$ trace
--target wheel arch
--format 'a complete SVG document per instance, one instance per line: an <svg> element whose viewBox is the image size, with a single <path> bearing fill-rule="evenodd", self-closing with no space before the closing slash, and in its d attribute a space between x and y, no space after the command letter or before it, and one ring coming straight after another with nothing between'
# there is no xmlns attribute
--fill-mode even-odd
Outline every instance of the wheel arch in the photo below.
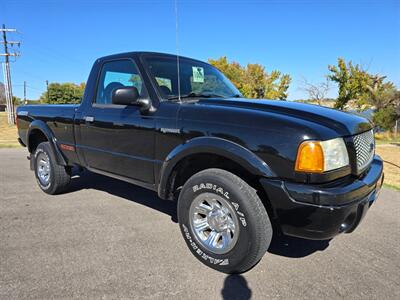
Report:
<svg viewBox="0 0 400 300"><path fill-rule="evenodd" d="M176 185L175 179L177 175L182 174L180 168L188 168L188 162L193 161L197 159L201 160L200 166L193 167L189 175L211 167L218 167L218 165L226 166L228 165L231 172L236 174L241 172L246 177L250 178L267 177L274 177L276 176L269 166L255 154L239 144L221 138L211 137L199 137L188 141L172 150L162 165L159 176L158 195L163 199L171 199L171 195L174 191L173 189Z"/></svg>
<svg viewBox="0 0 400 300"><path fill-rule="evenodd" d="M58 164L65 166L67 165L66 161L64 157L58 147L56 138L54 134L51 130L46 123L40 120L35 120L30 123L27 133L27 140L26 138L28 150L32 155L40 143L48 141L52 150L55 155Z"/></svg>

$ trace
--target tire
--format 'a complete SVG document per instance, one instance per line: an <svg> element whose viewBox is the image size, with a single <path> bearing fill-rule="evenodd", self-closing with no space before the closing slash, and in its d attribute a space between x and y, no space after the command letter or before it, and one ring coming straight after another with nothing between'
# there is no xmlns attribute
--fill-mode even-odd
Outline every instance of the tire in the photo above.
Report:
<svg viewBox="0 0 400 300"><path fill-rule="evenodd" d="M66 191L69 185L71 178L70 174L67 169L63 166L57 164L56 158L50 146L49 142L43 142L38 145L36 149L33 157L34 161L34 169L36 180L41 190L48 194L58 194Z"/></svg>
<svg viewBox="0 0 400 300"><path fill-rule="evenodd" d="M269 247L273 232L268 214L256 191L243 180L232 173L219 169L207 169L192 176L184 185L178 198L178 220L182 234L190 251L204 264L221 272L230 274L237 273L242 273L254 267L261 259Z"/></svg>

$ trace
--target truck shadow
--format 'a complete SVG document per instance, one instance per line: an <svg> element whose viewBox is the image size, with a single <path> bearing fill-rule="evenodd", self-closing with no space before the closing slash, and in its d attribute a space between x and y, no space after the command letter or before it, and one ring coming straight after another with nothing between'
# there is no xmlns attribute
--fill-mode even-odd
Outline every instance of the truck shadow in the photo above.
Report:
<svg viewBox="0 0 400 300"><path fill-rule="evenodd" d="M330 240L310 240L299 238L282 235L278 236L274 236L272 240L271 244L268 250L269 253L281 256L292 258L299 258L307 256L312 254L318 251L324 251L329 245Z"/></svg>
<svg viewBox="0 0 400 300"><path fill-rule="evenodd" d="M87 171L79 172L74 171L73 174L70 187L68 192L74 192L86 189L93 189L103 191L115 196L143 205L169 215L173 222L177 223L177 217L176 204L173 202L160 199L155 192L142 188L126 182L101 175Z"/></svg>
<svg viewBox="0 0 400 300"><path fill-rule="evenodd" d="M151 208L170 216L172 221L177 223L177 211L175 202L160 199L155 192L125 182L87 171L79 172L74 171L73 174L69 191L71 193L86 189L93 189L105 192L110 194ZM309 240L286 236L274 236L270 246L268 252L272 254L293 258L298 258L307 256L315 252L325 250L329 245L329 240L319 241Z"/></svg>

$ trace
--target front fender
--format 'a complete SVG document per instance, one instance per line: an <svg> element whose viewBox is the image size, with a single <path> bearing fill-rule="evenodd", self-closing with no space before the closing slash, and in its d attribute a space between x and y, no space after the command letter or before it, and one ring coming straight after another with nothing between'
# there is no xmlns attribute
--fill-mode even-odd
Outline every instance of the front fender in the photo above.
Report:
<svg viewBox="0 0 400 300"><path fill-rule="evenodd" d="M188 141L185 143L178 146L169 153L160 170L158 193L161 198L165 199L167 189L168 179L177 164L183 159L194 154L213 154L218 155L236 162L252 174L262 177L272 178L276 176L269 166L255 154L241 145L225 139L214 137L198 137Z"/></svg>
<svg viewBox="0 0 400 300"><path fill-rule="evenodd" d="M37 130L44 134L49 142L54 154L55 154L57 160L57 164L66 166L67 164L65 159L58 147L57 144L57 140L54 134L51 130L46 123L40 120L35 120L31 122L27 131L27 135L26 139L29 152L32 153L31 145L30 143L30 139L35 130Z"/></svg>

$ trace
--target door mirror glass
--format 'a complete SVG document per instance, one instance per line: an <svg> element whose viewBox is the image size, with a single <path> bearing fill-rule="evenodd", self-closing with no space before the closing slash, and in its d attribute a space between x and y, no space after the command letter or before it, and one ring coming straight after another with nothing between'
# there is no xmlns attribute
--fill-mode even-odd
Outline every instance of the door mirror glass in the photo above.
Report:
<svg viewBox="0 0 400 300"><path fill-rule="evenodd" d="M129 86L131 87L125 87L117 88L112 91L112 104L123 105L138 105L139 93L138 89L133 86Z"/></svg>

